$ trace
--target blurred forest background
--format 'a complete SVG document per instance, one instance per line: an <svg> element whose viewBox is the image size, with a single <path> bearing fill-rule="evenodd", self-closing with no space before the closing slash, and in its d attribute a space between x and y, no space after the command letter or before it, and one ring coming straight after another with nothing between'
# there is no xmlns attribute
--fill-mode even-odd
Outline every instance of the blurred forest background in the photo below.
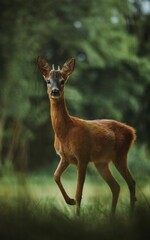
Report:
<svg viewBox="0 0 150 240"><path fill-rule="evenodd" d="M150 0L43 0L1 0L0 5L0 148L0 239L7 239L35 239L91 239L119 239L123 237L127 239L148 239L150 216L150 119ZM50 120L49 107L46 85L38 69L36 61L39 55L43 56L52 64L61 66L71 56L76 57L76 67L65 88L65 96L69 114L86 119L96 119L100 118L113 119L126 123L134 127L137 133L137 139L129 154L129 167L137 184L137 202L134 221L128 217L129 203L129 191L125 183L112 166L112 170L121 186L121 191L117 212L121 218L116 221L106 221L111 204L111 192L105 181L100 181L99 176L94 167L89 167L84 189L81 218L77 220L72 211L74 207L67 207L53 179L53 174L59 160L53 148L54 135ZM63 175L63 183L70 196L75 195L76 179L76 172L73 167Z"/></svg>
<svg viewBox="0 0 150 240"><path fill-rule="evenodd" d="M46 57L50 64L62 65L68 57L72 56L76 57L76 67L66 86L65 96L70 114L86 119L105 118L118 120L134 126L137 132L136 146L131 154L131 163L133 169L144 176L145 172L150 174L150 133L149 129L150 115L150 14L150 0L94 0L90 1L84 0L77 1L69 0L47 0L43 1L1 0L0 15L0 61L1 65L0 78L0 157L1 175L3 167L10 164L18 171L29 171L53 165L57 158L53 146L53 132L50 121L49 110L49 101L47 96L46 87L41 75L38 70L36 60L39 55Z"/></svg>

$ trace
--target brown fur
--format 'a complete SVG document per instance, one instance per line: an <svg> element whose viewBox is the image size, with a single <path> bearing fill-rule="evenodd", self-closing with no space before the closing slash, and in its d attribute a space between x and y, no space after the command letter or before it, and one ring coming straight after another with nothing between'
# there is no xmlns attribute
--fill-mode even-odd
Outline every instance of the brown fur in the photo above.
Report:
<svg viewBox="0 0 150 240"><path fill-rule="evenodd" d="M98 171L108 184L112 192L113 197L112 200L112 213L116 212L115 211L119 195L120 188L109 169L109 163L112 161L122 176L123 176L127 183L130 191L130 195L131 209L133 210L136 198L135 195L135 183L127 167L127 155L131 145L136 138L135 131L132 127L114 120L98 120L88 121L74 117L69 115L66 108L63 89L60 86L60 96L57 98L53 98L51 94L51 87L48 87L48 92L51 108L51 118L52 124L55 134L55 141L54 145L56 152L60 155L61 159L59 164L55 172L54 177L66 202L71 205L77 204L77 213L79 216L83 188L88 162L93 162ZM67 194L61 182L60 177L70 163L77 165L78 174L77 185L75 200L70 198ZM66 80L73 70L75 62L73 58L70 58L64 65L60 73L60 78ZM45 80L48 80L47 75L51 76L51 71L45 72L49 68L45 59L40 66L40 60L37 61L41 72L43 71ZM46 68L42 69L45 64ZM59 83L57 83L58 87Z"/></svg>

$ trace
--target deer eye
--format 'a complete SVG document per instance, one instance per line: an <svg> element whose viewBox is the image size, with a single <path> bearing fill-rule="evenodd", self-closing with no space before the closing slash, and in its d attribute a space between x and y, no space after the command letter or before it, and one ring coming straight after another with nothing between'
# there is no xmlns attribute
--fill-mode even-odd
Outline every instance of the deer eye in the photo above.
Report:
<svg viewBox="0 0 150 240"><path fill-rule="evenodd" d="M47 80L47 84L50 85L51 83L51 81L49 80Z"/></svg>
<svg viewBox="0 0 150 240"><path fill-rule="evenodd" d="M63 80L61 80L60 83L62 85L64 85L65 81Z"/></svg>

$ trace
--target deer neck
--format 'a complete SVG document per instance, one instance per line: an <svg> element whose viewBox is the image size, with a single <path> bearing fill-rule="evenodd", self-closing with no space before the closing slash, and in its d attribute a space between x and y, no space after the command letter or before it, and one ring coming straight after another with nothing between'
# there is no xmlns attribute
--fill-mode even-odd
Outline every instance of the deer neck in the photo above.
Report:
<svg viewBox="0 0 150 240"><path fill-rule="evenodd" d="M66 137L68 132L72 125L72 122L67 110L64 98L64 96L61 97L63 98L56 100L58 99L50 99L50 105L51 119L53 128L56 135L60 140L62 140Z"/></svg>

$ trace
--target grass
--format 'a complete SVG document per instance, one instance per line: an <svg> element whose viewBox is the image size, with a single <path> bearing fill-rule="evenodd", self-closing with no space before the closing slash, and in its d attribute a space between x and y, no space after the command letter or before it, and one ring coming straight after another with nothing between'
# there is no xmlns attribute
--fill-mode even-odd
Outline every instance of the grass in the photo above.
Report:
<svg viewBox="0 0 150 240"><path fill-rule="evenodd" d="M75 207L66 205L57 186L47 172L39 173L34 174L27 175L17 174L18 175L11 174L8 176L3 176L0 181L0 239L40 239L44 240L51 239L118 239L148 239L150 216L150 193L149 178L143 182L138 180L137 195L138 200L134 216L131 218L129 214L129 194L127 186L119 175L116 177L121 186L121 192L117 208L116 219L110 219L111 193L108 187L99 176L91 177L88 175L85 183L82 204L81 218L76 217L75 212ZM76 174L73 172L67 172L63 179L63 183L70 196L73 197L75 193L76 181Z"/></svg>

